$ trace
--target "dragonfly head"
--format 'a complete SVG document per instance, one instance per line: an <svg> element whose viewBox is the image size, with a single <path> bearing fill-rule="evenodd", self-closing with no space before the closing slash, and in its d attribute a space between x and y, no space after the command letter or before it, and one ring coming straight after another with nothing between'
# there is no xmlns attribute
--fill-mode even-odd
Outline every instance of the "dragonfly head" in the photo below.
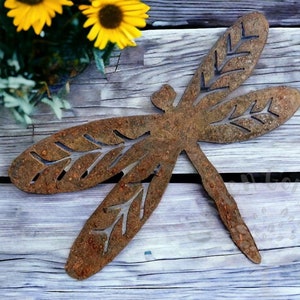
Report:
<svg viewBox="0 0 300 300"><path fill-rule="evenodd" d="M176 97L176 93L172 87L170 85L166 84L162 86L159 91L153 93L151 97L151 100L154 105L155 106L165 112L169 111L174 109L174 108L173 104Z"/></svg>

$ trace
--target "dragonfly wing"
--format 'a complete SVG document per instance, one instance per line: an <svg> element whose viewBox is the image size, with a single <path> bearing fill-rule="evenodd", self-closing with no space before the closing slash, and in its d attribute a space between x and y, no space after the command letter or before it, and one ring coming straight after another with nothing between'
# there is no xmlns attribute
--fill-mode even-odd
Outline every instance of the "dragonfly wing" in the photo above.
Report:
<svg viewBox="0 0 300 300"><path fill-rule="evenodd" d="M268 33L268 22L262 14L255 12L246 15L237 20L235 24L226 30L202 61L191 80L179 104L181 106L196 106L199 102L199 109L201 105L201 110L205 110L214 105L227 96L232 91L238 87L249 77L259 58L266 41Z"/></svg>
<svg viewBox="0 0 300 300"><path fill-rule="evenodd" d="M212 109L206 112L206 121L208 125L205 127L203 135L200 139L203 141L219 143L227 143L246 140L262 135L278 127L286 121L296 112L300 105L300 93L298 90L282 86L280 87L274 87L249 93L216 106Z"/></svg>
<svg viewBox="0 0 300 300"><path fill-rule="evenodd" d="M144 142L150 134L151 129L151 125L160 115L151 115L147 116L139 116L115 118L100 120L60 131L30 147L14 160L10 168L9 173L12 182L21 189L28 192L48 194L86 189L106 180L119 173L128 165L136 161L144 155Z"/></svg>
<svg viewBox="0 0 300 300"><path fill-rule="evenodd" d="M229 231L232 239L241 251L252 261L256 263L260 263L261 259L259 252L251 233L241 216L239 210L235 201L228 191L221 177L214 167L209 161L197 144L194 144L185 149L188 156L199 173L201 177L203 186L204 188L215 203L221 218L225 226Z"/></svg>
<svg viewBox="0 0 300 300"><path fill-rule="evenodd" d="M150 153L146 156L137 164L132 167L121 179L91 216L84 226L81 232L72 246L66 266L67 273L72 277L79 279L84 279L94 274L99 271L117 255L129 242L140 229L157 206L166 188L171 176L179 151L168 151L169 146L165 147L165 142L156 143L152 142L153 147L160 150L155 153ZM142 183L148 176L152 176L149 183Z"/></svg>

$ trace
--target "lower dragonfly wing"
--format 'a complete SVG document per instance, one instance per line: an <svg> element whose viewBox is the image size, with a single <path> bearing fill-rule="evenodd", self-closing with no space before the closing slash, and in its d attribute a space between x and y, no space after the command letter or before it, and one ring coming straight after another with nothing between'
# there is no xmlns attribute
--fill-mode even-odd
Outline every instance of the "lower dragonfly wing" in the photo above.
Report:
<svg viewBox="0 0 300 300"><path fill-rule="evenodd" d="M201 137L201 141L220 143L227 143L247 140L264 134L276 128L288 120L296 112L300 105L300 92L295 89L282 86L277 87L273 87L253 92L247 94L214 106L205 112L206 124Z"/></svg>
<svg viewBox="0 0 300 300"><path fill-rule="evenodd" d="M14 160L9 171L9 175L13 183L19 188L28 192L48 194L86 189L106 180L119 173L128 165L136 161L145 154L143 145L150 135L152 124L160 115L150 115L148 116L139 116L105 119L92 122L60 131L41 141L30 147Z"/></svg>
<svg viewBox="0 0 300 300"><path fill-rule="evenodd" d="M197 144L188 146L185 150L188 156L199 173L201 177L203 186L209 195L214 201L220 215L221 219L226 227L229 231L232 239L238 247L249 259L255 263L261 263L261 258L258 249L248 227L244 222L241 216L236 203L233 197L229 193L221 177Z"/></svg>
<svg viewBox="0 0 300 300"><path fill-rule="evenodd" d="M84 279L98 272L108 263L113 260L135 235L146 221L157 206L169 182L179 151L163 152L163 144L154 142L153 145L157 149L161 149L160 155L147 155L137 164L133 166L121 179L87 221L79 235L72 246L66 266L67 273L72 277L78 279ZM141 182L150 176L150 183Z"/></svg>

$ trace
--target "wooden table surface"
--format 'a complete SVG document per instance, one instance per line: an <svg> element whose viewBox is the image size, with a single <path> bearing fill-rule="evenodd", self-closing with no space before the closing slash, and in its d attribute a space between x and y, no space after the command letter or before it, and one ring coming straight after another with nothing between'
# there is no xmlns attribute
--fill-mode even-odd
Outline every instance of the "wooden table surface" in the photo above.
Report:
<svg viewBox="0 0 300 300"><path fill-rule="evenodd" d="M249 227L262 254L262 264L256 265L247 260L234 245L219 218L215 207L203 189L193 167L184 155L180 156L175 168L172 180L158 207L139 233L117 258L99 273L85 281L77 281L68 277L63 268L71 245L86 220L113 186L113 183L102 184L86 191L45 196L28 194L17 189L8 180L7 171L12 159L35 142L63 128L106 117L149 114L157 112L148 98L164 83L172 85L179 95L183 92L198 64L227 26L231 25L237 17L255 10L262 12L268 17L271 26L267 44L253 74L232 96L270 86L285 85L300 89L300 1L294 1L164 1L143 1L151 6L149 28L143 31L143 37L137 40L138 47L126 49L120 53L116 52L107 71L107 80L100 74L93 63L80 75L72 81L69 99L73 109L64 112L63 120L56 120L48 108L41 106L34 116L36 125L25 128L16 125L5 110L0 110L0 294L3 299L236 299L300 299L300 149L300 111L278 129L259 138L245 142L223 145L202 143L202 149L225 179L227 187L238 203L242 216Z"/></svg>

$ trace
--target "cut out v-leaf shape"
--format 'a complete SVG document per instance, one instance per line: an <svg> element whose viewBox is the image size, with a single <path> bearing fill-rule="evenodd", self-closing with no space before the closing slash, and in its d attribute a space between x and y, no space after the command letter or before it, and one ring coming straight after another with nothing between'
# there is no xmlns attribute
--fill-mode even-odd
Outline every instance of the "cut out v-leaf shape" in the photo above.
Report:
<svg viewBox="0 0 300 300"><path fill-rule="evenodd" d="M259 263L261 259L258 249L250 232L240 215L236 202L227 190L221 177L199 147L199 142L228 143L247 140L259 136L276 128L292 116L300 105L300 93L296 89L280 86L257 91L229 100L227 96L247 79L257 62L267 39L268 23L261 13L251 13L241 18L223 34L205 57L192 78L177 106L173 105L176 95L174 89L168 85L164 85L160 90L152 95L152 103L162 110L161 114L104 119L61 131L32 146L15 159L9 171L12 182L23 191L38 193L53 193L74 191L89 188L113 176L122 172L123 176L87 221L72 247L65 269L73 278L84 279L98 272L122 250L141 228L158 204L170 179L178 155L184 150L201 176L203 186L215 203L223 222L237 246L252 262Z"/></svg>

